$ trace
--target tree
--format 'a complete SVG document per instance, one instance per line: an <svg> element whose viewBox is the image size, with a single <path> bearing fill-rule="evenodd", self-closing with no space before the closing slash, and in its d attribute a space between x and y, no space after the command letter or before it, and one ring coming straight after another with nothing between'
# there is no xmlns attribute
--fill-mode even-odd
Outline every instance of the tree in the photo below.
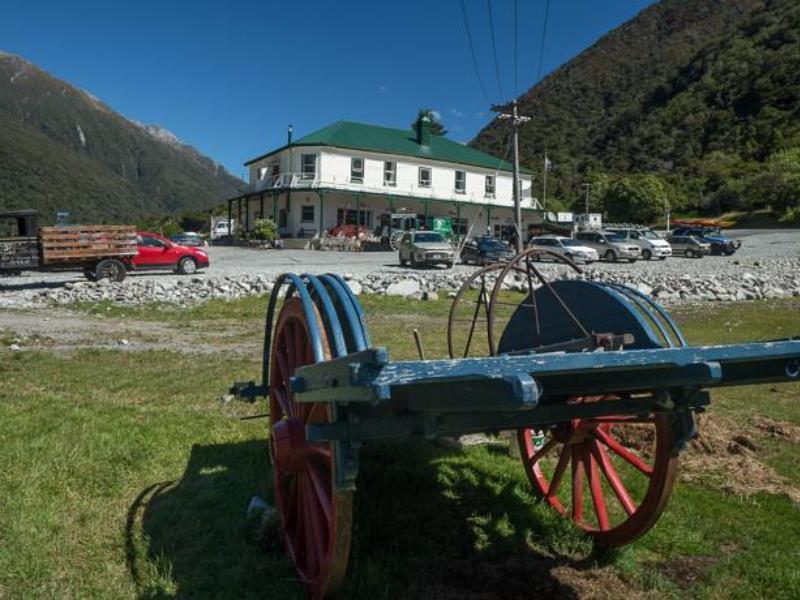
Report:
<svg viewBox="0 0 800 600"><path fill-rule="evenodd" d="M658 219L663 213L668 197L665 186L660 179L652 175L629 175L615 180L609 185L602 199L602 204L607 219L611 221L630 222L648 224Z"/></svg>
<svg viewBox="0 0 800 600"><path fill-rule="evenodd" d="M430 108L423 108L418 111L417 119L411 124L411 129L416 129L416 125L418 120L426 116L431 122L431 134L439 136L443 136L447 134L447 131L442 123L438 112Z"/></svg>

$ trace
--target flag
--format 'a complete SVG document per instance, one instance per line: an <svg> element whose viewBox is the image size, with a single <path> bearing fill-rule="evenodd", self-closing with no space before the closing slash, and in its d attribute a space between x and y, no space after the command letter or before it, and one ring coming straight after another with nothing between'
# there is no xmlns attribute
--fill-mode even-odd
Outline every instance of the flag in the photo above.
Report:
<svg viewBox="0 0 800 600"><path fill-rule="evenodd" d="M552 170L552 165L553 167L552 161L549 160L546 154L545 153L544 162L544 169L547 171Z"/></svg>

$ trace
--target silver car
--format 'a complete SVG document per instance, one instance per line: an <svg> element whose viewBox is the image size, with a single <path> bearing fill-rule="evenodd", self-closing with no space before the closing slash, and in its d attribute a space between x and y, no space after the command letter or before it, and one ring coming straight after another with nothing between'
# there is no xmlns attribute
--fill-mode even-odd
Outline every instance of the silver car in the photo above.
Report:
<svg viewBox="0 0 800 600"><path fill-rule="evenodd" d="M670 236L668 239L676 255L682 255L687 258L700 258L711 253L711 244L693 236L682 236Z"/></svg>
<svg viewBox="0 0 800 600"><path fill-rule="evenodd" d="M606 231L585 231L576 233L575 238L590 247L595 249L602 258L610 262L615 262L622 259L626 259L630 262L636 262L641 256L641 248L625 239L623 236Z"/></svg>
<svg viewBox="0 0 800 600"><path fill-rule="evenodd" d="M575 262L589 263L594 262L599 260L599 256L596 250L587 246L580 241L562 236L542 236L531 239L529 244L531 248L539 248L559 254ZM537 257L538 260L543 260L548 258L547 254L542 254ZM553 257L552 260L558 260Z"/></svg>
<svg viewBox="0 0 800 600"><path fill-rule="evenodd" d="M672 255L672 249L669 243L652 230L645 228L625 228L609 227L607 231L615 234L619 234L632 244L638 245L641 250L641 257L645 260L649 260L656 258L660 260L664 260Z"/></svg>
<svg viewBox="0 0 800 600"><path fill-rule="evenodd" d="M414 267L442 264L452 268L454 261L454 250L448 241L438 232L424 231L418 231L405 233L400 241L399 254L400 263L404 266L409 263Z"/></svg>

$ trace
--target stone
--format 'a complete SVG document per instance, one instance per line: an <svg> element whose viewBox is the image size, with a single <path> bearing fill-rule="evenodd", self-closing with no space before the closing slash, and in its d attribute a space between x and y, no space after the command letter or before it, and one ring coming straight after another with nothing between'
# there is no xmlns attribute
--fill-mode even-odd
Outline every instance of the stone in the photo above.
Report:
<svg viewBox="0 0 800 600"><path fill-rule="evenodd" d="M352 279L344 280L351 291L356 297L362 294L364 290L362 284L358 280L350 278Z"/></svg>
<svg viewBox="0 0 800 600"><path fill-rule="evenodd" d="M637 290L644 295L651 295L653 292L653 288L648 285L645 283L641 283L636 286Z"/></svg>
<svg viewBox="0 0 800 600"><path fill-rule="evenodd" d="M427 291L422 293L422 299L425 301L436 301L440 298L439 297L438 293L434 291Z"/></svg>
<svg viewBox="0 0 800 600"><path fill-rule="evenodd" d="M391 296L400 296L404 297L419 293L421 287L419 281L409 279L406 279L389 284L385 291L386 295Z"/></svg>

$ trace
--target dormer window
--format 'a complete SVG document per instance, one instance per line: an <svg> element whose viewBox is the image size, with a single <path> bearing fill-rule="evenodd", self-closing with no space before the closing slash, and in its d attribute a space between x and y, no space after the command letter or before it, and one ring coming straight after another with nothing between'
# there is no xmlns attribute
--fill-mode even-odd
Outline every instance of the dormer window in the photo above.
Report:
<svg viewBox="0 0 800 600"><path fill-rule="evenodd" d="M351 183L363 183L364 179L364 159L361 157L351 157L351 174L350 179Z"/></svg>
<svg viewBox="0 0 800 600"><path fill-rule="evenodd" d="M466 188L466 172L462 170L455 170L455 193L460 194L465 194Z"/></svg>
<svg viewBox="0 0 800 600"><path fill-rule="evenodd" d="M419 167L418 183L419 187L426 188L431 188L431 169L427 167Z"/></svg>
<svg viewBox="0 0 800 600"><path fill-rule="evenodd" d="M487 175L485 178L485 196L489 198L495 198L495 177L491 175Z"/></svg>
<svg viewBox="0 0 800 600"><path fill-rule="evenodd" d="M301 159L301 178L305 180L314 179L316 178L316 170L317 154L302 154Z"/></svg>
<svg viewBox="0 0 800 600"><path fill-rule="evenodd" d="M384 186L396 186L396 162L390 161L386 161L384 164Z"/></svg>

